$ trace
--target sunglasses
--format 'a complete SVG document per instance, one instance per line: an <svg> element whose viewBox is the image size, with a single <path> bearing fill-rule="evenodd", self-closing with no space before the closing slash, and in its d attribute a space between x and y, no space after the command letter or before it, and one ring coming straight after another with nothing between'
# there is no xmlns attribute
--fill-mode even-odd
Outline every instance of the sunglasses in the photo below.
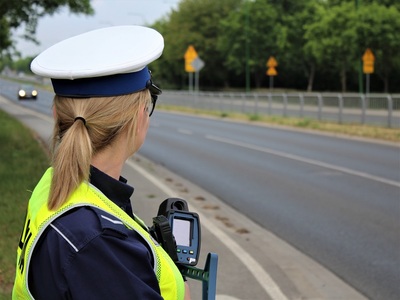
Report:
<svg viewBox="0 0 400 300"><path fill-rule="evenodd" d="M146 89L149 89L151 96L151 106L149 109L149 116L151 116L153 114L156 104L158 97L162 92L162 90L153 83L152 78L151 71L149 70L150 75L150 79L146 82Z"/></svg>

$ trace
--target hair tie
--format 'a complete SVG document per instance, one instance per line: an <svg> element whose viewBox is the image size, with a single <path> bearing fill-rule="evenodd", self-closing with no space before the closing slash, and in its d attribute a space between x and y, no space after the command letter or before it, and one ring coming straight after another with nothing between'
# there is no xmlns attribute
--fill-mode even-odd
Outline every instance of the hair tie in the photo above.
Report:
<svg viewBox="0 0 400 300"><path fill-rule="evenodd" d="M74 121L74 122L78 120L81 120L82 121L84 125L86 125L86 121L83 117L79 116L75 118Z"/></svg>

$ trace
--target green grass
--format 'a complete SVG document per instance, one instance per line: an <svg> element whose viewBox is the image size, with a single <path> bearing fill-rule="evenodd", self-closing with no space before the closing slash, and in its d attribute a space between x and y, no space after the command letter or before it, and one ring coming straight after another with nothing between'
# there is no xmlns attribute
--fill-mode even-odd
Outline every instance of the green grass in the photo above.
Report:
<svg viewBox="0 0 400 300"><path fill-rule="evenodd" d="M42 144L31 131L16 120L12 118L0 110L0 217L0 299L11 299L11 292L15 274L16 251L20 236L23 224L28 201L32 190L49 164L49 160L45 150Z"/></svg>

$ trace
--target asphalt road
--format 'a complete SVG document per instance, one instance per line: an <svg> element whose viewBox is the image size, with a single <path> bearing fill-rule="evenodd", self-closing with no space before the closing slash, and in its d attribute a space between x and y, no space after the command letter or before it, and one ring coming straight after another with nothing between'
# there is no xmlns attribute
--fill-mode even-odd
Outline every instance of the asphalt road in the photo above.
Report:
<svg viewBox="0 0 400 300"><path fill-rule="evenodd" d="M156 111L152 120L147 140L140 153L208 191L300 250L327 267L351 285L372 299L397 299L400 294L400 187L400 146L367 142L281 129L173 114ZM51 93L49 98L44 94L35 102L24 102L24 105L30 106L46 114L50 114ZM15 98L15 87L0 85L1 93Z"/></svg>
<svg viewBox="0 0 400 300"><path fill-rule="evenodd" d="M386 145L259 126L157 112L152 121L147 140L140 153L203 187L255 221L323 264L372 299L396 299L400 294L400 174L400 151L398 146Z"/></svg>

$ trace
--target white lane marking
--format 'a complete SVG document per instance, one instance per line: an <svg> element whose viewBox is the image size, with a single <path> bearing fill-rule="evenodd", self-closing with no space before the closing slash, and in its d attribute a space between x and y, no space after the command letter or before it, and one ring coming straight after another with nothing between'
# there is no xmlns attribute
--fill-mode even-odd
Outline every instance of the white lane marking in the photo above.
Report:
<svg viewBox="0 0 400 300"><path fill-rule="evenodd" d="M185 129L178 129L178 132L184 134L188 135L192 135L192 131Z"/></svg>
<svg viewBox="0 0 400 300"><path fill-rule="evenodd" d="M242 147L266 153L298 161L330 169L344 173L361 177L379 182L397 187L400 187L400 182L398 182L358 171L357 171L343 167L341 167L326 163L316 160L310 159L295 155L291 154L285 153L271 149L257 146L250 144L214 136L210 135L206 135L206 138L212 140L233 145Z"/></svg>
<svg viewBox="0 0 400 300"><path fill-rule="evenodd" d="M219 294L220 295L216 295L216 300L239 300L241 299L237 298L227 295Z"/></svg>
<svg viewBox="0 0 400 300"><path fill-rule="evenodd" d="M201 224L205 227L220 241L245 265L268 295L274 300L287 300L287 297L284 295L279 287L271 277L260 265L254 258L250 255L237 243L215 225L205 216L201 213L197 211L198 214L201 220ZM131 167L140 173L151 182L170 197L179 197L178 193L170 188L147 171L132 161L128 160L125 162Z"/></svg>

